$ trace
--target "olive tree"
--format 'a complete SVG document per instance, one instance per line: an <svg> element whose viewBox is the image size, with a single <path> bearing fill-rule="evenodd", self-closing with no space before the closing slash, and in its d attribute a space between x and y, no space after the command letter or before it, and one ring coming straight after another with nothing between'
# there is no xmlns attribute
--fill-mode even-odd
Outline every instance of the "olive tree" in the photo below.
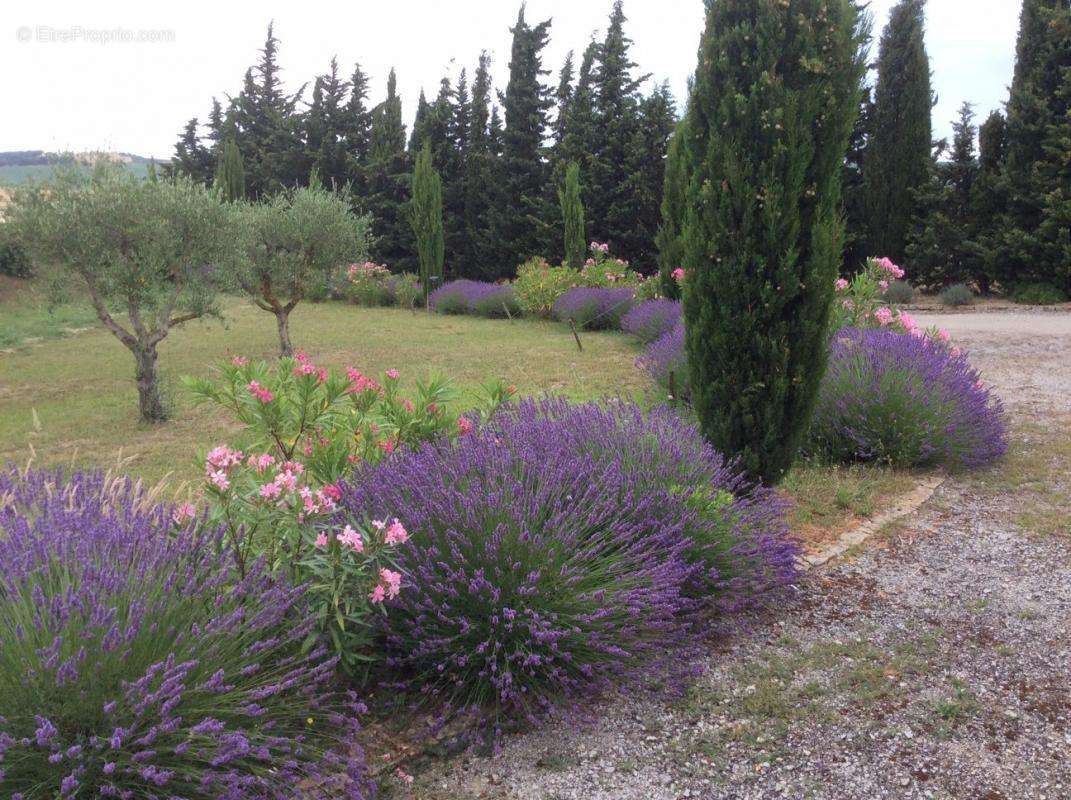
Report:
<svg viewBox="0 0 1071 800"><path fill-rule="evenodd" d="M59 169L52 181L20 190L8 215L19 239L37 264L57 271L67 289L87 295L103 325L134 354L141 420L152 423L163 421L167 413L160 396L157 366L157 347L174 326L216 312L215 301L220 274L231 268L237 252L231 213L206 187L184 178L156 181L142 180L115 166L101 163L90 173L73 168Z"/></svg>
<svg viewBox="0 0 1071 800"><path fill-rule="evenodd" d="M346 263L362 261L367 258L370 225L368 217L355 215L342 195L317 186L284 192L263 203L245 203L235 205L243 232L242 244L243 256L236 274L238 283L258 307L275 315L279 333L281 356L294 355L289 332L289 315L311 287L328 280L335 269Z"/></svg>

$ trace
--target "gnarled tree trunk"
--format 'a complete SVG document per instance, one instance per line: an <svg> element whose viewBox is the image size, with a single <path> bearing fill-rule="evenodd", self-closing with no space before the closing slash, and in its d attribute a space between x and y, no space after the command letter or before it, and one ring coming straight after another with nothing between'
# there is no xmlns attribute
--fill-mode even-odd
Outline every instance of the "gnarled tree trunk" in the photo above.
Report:
<svg viewBox="0 0 1071 800"><path fill-rule="evenodd" d="M160 395L157 368L157 360L156 343L148 344L140 342L132 349L136 359L136 381L139 397L139 408L142 421L153 424L165 421L167 417L167 411Z"/></svg>
<svg viewBox="0 0 1071 800"><path fill-rule="evenodd" d="M280 342L280 357L292 357L294 353L289 333L289 320L290 306L284 306L275 310L276 317Z"/></svg>

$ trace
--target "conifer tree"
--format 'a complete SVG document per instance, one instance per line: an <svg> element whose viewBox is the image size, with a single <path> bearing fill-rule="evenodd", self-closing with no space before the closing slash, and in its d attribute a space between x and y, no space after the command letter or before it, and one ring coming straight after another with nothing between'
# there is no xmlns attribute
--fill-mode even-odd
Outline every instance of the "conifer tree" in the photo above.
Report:
<svg viewBox="0 0 1071 800"><path fill-rule="evenodd" d="M597 144L599 120L597 116L595 78L595 64L599 48L598 43L592 40L584 51L578 72L576 85L569 100L568 112L562 126L562 140L555 148L555 160L560 166L574 162L578 164L582 173L586 175L591 171ZM583 199L589 211L594 207L593 188L585 183Z"/></svg>
<svg viewBox="0 0 1071 800"><path fill-rule="evenodd" d="M372 258L396 271L413 270L416 266L413 251L412 231L406 213L411 178L406 149L405 127L402 121L401 101L398 95L396 74L392 68L388 78L386 99L373 110L368 162L365 172L366 183L365 205L372 218L373 229Z"/></svg>
<svg viewBox="0 0 1071 800"><path fill-rule="evenodd" d="M564 185L558 190L563 227L564 249L566 261L571 268L578 269L583 265L587 248L584 209L581 198L579 167L574 161L567 166Z"/></svg>
<svg viewBox="0 0 1071 800"><path fill-rule="evenodd" d="M972 188L971 206L976 228L971 243L975 253L977 268L974 278L980 293L988 294L997 278L1000 265L1001 239L1005 223L1004 214L1006 206L1006 183L1004 179L1007 140L1005 117L998 111L994 110L980 127L978 138L979 147L978 172Z"/></svg>
<svg viewBox="0 0 1071 800"><path fill-rule="evenodd" d="M553 125L553 133L555 145L560 145L564 138L570 102L573 94L574 64L574 53L570 49L559 73L559 81L555 96L556 115Z"/></svg>
<svg viewBox="0 0 1071 800"><path fill-rule="evenodd" d="M845 242L842 274L849 275L856 273L871 254L867 233L867 193L865 179L865 165L872 128L873 110L870 87L866 87L863 92L858 118L849 141L849 146L844 166L843 189L843 210L845 222Z"/></svg>
<svg viewBox="0 0 1071 800"><path fill-rule="evenodd" d="M241 154L233 140L229 140L224 143L220 156L214 180L214 187L223 201L228 202L234 202L245 198L245 181L243 161Z"/></svg>
<svg viewBox="0 0 1071 800"><path fill-rule="evenodd" d="M443 273L444 243L442 201L442 185L440 177L433 167L429 142L425 142L416 157L412 179L412 198L410 216L420 268L420 277L426 302L433 283L441 281Z"/></svg>
<svg viewBox="0 0 1071 800"><path fill-rule="evenodd" d="M180 138L175 147L175 155L172 160L171 170L174 174L183 175L198 183L205 185L211 183L214 167L214 160L210 151L202 144L198 131L198 118L192 118L187 123Z"/></svg>
<svg viewBox="0 0 1071 800"><path fill-rule="evenodd" d="M1071 140L1071 119L1068 115L1071 90L1071 2L1067 0L1024 0L1021 13L1016 65L1007 108L1007 151L1008 217L1003 239L1001 281L1007 289L1021 282L1038 281L1052 283L1071 292L1071 269L1067 255L1069 251L1069 188L1068 144Z"/></svg>
<svg viewBox="0 0 1071 800"><path fill-rule="evenodd" d="M349 95L343 111L343 120L342 129L345 148L351 159L351 179L356 178L355 168L365 165L369 155L372 118L371 112L366 105L369 87L369 81L359 64L355 64L353 73L349 81Z"/></svg>
<svg viewBox="0 0 1071 800"><path fill-rule="evenodd" d="M850 0L787 0L756 3L752 0L720 0L709 5L687 120L689 182L684 240L686 346L694 405L704 436L720 451L738 459L749 476L777 483L791 466L810 417L825 362L829 309L842 246L840 191L844 155L859 107L865 34L858 7Z"/></svg>
<svg viewBox="0 0 1071 800"><path fill-rule="evenodd" d="M505 121L502 143L502 167L503 199L494 214L495 233L513 263L508 266L511 274L514 267L528 257L544 253L551 244L552 221L547 164L544 160L544 142L548 125L548 112L552 105L551 91L542 81L548 73L542 66L542 52L548 41L549 19L533 26L526 23L523 4L515 25L510 29L513 35L508 83L503 98Z"/></svg>
<svg viewBox="0 0 1071 800"><path fill-rule="evenodd" d="M329 67L329 71L315 79L311 104L305 116L305 134L306 160L309 170L315 169L324 185L328 187L340 188L349 182L351 174L351 159L346 139L345 103L351 85L340 77L336 58L332 58Z"/></svg>
<svg viewBox="0 0 1071 800"><path fill-rule="evenodd" d="M688 139L686 128L687 122L687 117L678 124L669 142L665 170L663 196L660 211L660 223L655 240L658 253L658 260L662 294L669 299L681 299L680 283L672 276L675 270L682 267L684 262L684 246L682 238L687 208L688 178L688 154L686 150Z"/></svg>
<svg viewBox="0 0 1071 800"><path fill-rule="evenodd" d="M929 62L924 43L924 0L901 0L893 9L880 41L875 88L872 131L864 167L868 212L868 239L872 254L887 256L900 263L904 259L908 234L916 214L914 192L928 179L931 162L931 110L933 106Z"/></svg>
<svg viewBox="0 0 1071 800"><path fill-rule="evenodd" d="M509 277L509 258L504 252L491 227L491 209L497 206L500 196L500 182L497 175L500 144L495 140L497 123L493 124L490 104L492 91L489 55L484 51L480 56L474 79L468 119L468 146L465 152L462 180L463 208L462 213L465 245L456 268L458 276L488 280Z"/></svg>

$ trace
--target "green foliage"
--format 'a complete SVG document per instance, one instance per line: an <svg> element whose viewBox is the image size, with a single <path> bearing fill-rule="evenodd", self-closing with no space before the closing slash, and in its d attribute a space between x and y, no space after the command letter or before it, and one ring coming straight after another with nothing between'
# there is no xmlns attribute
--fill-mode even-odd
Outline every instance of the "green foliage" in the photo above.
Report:
<svg viewBox="0 0 1071 800"><path fill-rule="evenodd" d="M354 216L344 197L318 186L279 193L267 202L235 204L241 225L244 256L236 273L237 282L258 307L276 315L282 356L293 355L288 326L289 314L312 287L326 280L341 264L363 261L368 252L369 218Z"/></svg>
<svg viewBox="0 0 1071 800"><path fill-rule="evenodd" d="M420 278L426 301L432 282L441 281L443 275L444 245L442 198L442 181L432 165L430 145L426 142L417 157L412 178L412 199L410 219L416 241L416 246L420 267Z"/></svg>
<svg viewBox="0 0 1071 800"><path fill-rule="evenodd" d="M903 264L910 229L916 210L915 191L927 181L931 162L931 110L933 102L930 80L930 68L924 40L924 0L901 0L892 10L880 42L871 134L863 168L866 187L869 246L872 254L886 256Z"/></svg>
<svg viewBox="0 0 1071 800"><path fill-rule="evenodd" d="M552 267L543 258L533 258L520 265L517 270L517 278L513 284L516 298L524 314L532 316L549 317L555 301L568 290L584 283L579 272L566 266Z"/></svg>
<svg viewBox="0 0 1071 800"><path fill-rule="evenodd" d="M568 266L578 270L583 264L587 250L584 209L581 198L579 167L575 162L571 162L567 168L564 186L559 189L559 199L563 224L563 228L565 259Z"/></svg>
<svg viewBox="0 0 1071 800"><path fill-rule="evenodd" d="M736 458L750 476L777 483L791 466L809 419L824 367L830 302L842 254L840 183L844 156L859 107L866 27L856 6L847 0L793 0L780 4L727 0L709 5L687 120L689 187L684 237L686 281L684 295L686 342L694 404L704 434L718 450Z"/></svg>
<svg viewBox="0 0 1071 800"><path fill-rule="evenodd" d="M225 202L234 202L245 198L245 181L243 161L241 154L233 140L228 140L223 146L216 170L214 182L214 188Z"/></svg>
<svg viewBox="0 0 1071 800"><path fill-rule="evenodd" d="M1060 289L1050 284L1042 283L1027 283L1016 286L1011 295L1014 302L1026 305L1051 305L1067 301L1067 295Z"/></svg>
<svg viewBox="0 0 1071 800"><path fill-rule="evenodd" d="M403 273L394 277L393 282L393 292L396 305L402 308L413 309L422 296L422 289L417 275L410 273Z"/></svg>
<svg viewBox="0 0 1071 800"><path fill-rule="evenodd" d="M32 264L25 249L15 236L11 226L5 223L0 223L0 275L4 275L17 278L27 278L32 276L33 272Z"/></svg>
<svg viewBox="0 0 1071 800"><path fill-rule="evenodd" d="M686 171L688 166L686 121L682 119L669 143L665 171L663 197L661 208L661 223L655 240L658 252L659 273L662 294L669 299L680 299L680 283L673 276L674 271L682 266L684 253L682 235L687 207L688 176Z"/></svg>
<svg viewBox="0 0 1071 800"><path fill-rule="evenodd" d="M141 418L150 423L166 418L166 409L160 395L156 369L157 347L173 326L215 312L216 292L238 255L234 245L239 235L231 211L202 184L183 177L156 182L142 180L102 160L90 175L76 169L59 169L53 182L20 190L8 214L14 231L36 261L54 264L69 290L87 295L103 325L135 355ZM126 322L114 314L118 308L126 314Z"/></svg>
<svg viewBox="0 0 1071 800"><path fill-rule="evenodd" d="M940 294L940 300L943 305L952 307L956 307L970 305L974 303L974 294L968 286L962 283L958 283L947 287Z"/></svg>

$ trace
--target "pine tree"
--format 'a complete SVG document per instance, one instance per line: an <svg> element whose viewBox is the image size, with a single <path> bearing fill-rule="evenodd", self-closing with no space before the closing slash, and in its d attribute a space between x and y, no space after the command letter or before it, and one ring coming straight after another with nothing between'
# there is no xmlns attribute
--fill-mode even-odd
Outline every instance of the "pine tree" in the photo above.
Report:
<svg viewBox="0 0 1071 800"><path fill-rule="evenodd" d="M569 107L573 94L574 64L574 53L570 49L559 73L559 81L555 96L556 115L553 127L553 133L555 145L560 145L564 138L568 117Z"/></svg>
<svg viewBox="0 0 1071 800"><path fill-rule="evenodd" d="M214 180L214 188L225 202L234 202L245 198L245 181L243 161L240 151L233 140L228 140L223 145Z"/></svg>
<svg viewBox="0 0 1071 800"><path fill-rule="evenodd" d="M312 101L305 116L305 138L307 163L310 170L315 169L324 186L340 190L351 178L351 162L346 139L347 123L345 116L345 106L350 84L342 79L339 74L337 59L332 58L329 67L329 71L315 79Z"/></svg>
<svg viewBox="0 0 1071 800"><path fill-rule="evenodd" d="M677 126L668 146L663 187L663 197L660 210L660 223L655 241L658 252L658 260L662 294L671 299L679 299L681 295L680 285L673 275L674 271L684 265L684 253L683 232L687 209L687 197L689 180L688 171L689 156L686 150L689 137L686 130L687 116Z"/></svg>
<svg viewBox="0 0 1071 800"><path fill-rule="evenodd" d="M931 162L931 110L933 105L929 63L924 41L924 0L901 0L890 12L889 21L881 37L877 67L872 132L864 167L867 200L868 240L872 252L902 262L906 249L907 237L915 215L914 192L928 179Z"/></svg>
<svg viewBox="0 0 1071 800"><path fill-rule="evenodd" d="M373 109L368 161L365 172L366 178L365 205L373 220L372 258L396 271L408 271L416 268L411 227L406 214L411 176L406 149L406 134L401 111L401 101L398 95L396 74L392 68L388 78L386 99Z"/></svg>
<svg viewBox="0 0 1071 800"><path fill-rule="evenodd" d="M598 43L592 40L583 53L575 87L569 102L568 113L562 125L562 140L555 148L555 161L559 166L559 179L564 176L565 165L574 162L578 164L582 173L588 176L592 170L597 146L599 121L596 105L595 64L599 49ZM589 212L594 206L594 192L591 186L585 183L583 199Z"/></svg>
<svg viewBox="0 0 1071 800"><path fill-rule="evenodd" d="M202 144L198 131L198 118L192 118L187 123L180 138L175 147L175 155L172 160L171 171L175 174L183 175L198 183L207 185L211 182L214 166L214 160L210 151Z"/></svg>
<svg viewBox="0 0 1071 800"><path fill-rule="evenodd" d="M777 3L748 0L722 0L709 4L688 114L688 207L684 235L686 281L684 295L686 343L694 405L704 436L720 451L737 458L750 477L778 482L790 468L809 420L824 368L833 285L841 258L840 184L844 156L859 107L865 34L857 6L849 0L787 0Z"/></svg>
<svg viewBox="0 0 1071 800"><path fill-rule="evenodd" d="M489 55L484 51L480 56L474 80L468 120L468 146L465 152L462 178L464 249L455 269L458 276L475 279L493 280L509 276L509 257L503 250L491 227L491 211L500 201L500 182L497 177L499 145L494 139L495 135L492 124L490 103L492 90Z"/></svg>
<svg viewBox="0 0 1071 800"><path fill-rule="evenodd" d="M442 185L440 177L433 167L429 141L425 143L417 155L412 176L412 198L410 216L420 268L420 276L426 303L430 290L442 279L444 255Z"/></svg>
<svg viewBox="0 0 1071 800"><path fill-rule="evenodd" d="M1069 263L1068 203L1071 196L1067 143L1071 140L1071 121L1068 116L1071 75L1071 2L1067 0L1024 0L1021 13L1016 65L1007 108L1007 165L1008 207L1007 226L1002 237L1000 280L1007 289L1018 283L1035 281L1052 283L1071 291L1071 267Z"/></svg>
<svg viewBox="0 0 1071 800"><path fill-rule="evenodd" d="M551 92L541 79L549 73L542 68L541 54L548 41L549 20L531 26L526 23L523 4L511 32L513 36L508 82L503 98L505 122L502 144L502 166L503 198L494 215L495 234L501 241L512 262L507 268L512 272L513 268L528 257L544 253L550 244L553 214L550 199L548 170L544 157L544 142L548 125L548 112L552 105Z"/></svg>
<svg viewBox="0 0 1071 800"><path fill-rule="evenodd" d="M567 166L564 186L559 189L559 199L562 219L565 259L570 267L578 269L583 265L587 248L584 209L581 198L579 167L574 161Z"/></svg>

